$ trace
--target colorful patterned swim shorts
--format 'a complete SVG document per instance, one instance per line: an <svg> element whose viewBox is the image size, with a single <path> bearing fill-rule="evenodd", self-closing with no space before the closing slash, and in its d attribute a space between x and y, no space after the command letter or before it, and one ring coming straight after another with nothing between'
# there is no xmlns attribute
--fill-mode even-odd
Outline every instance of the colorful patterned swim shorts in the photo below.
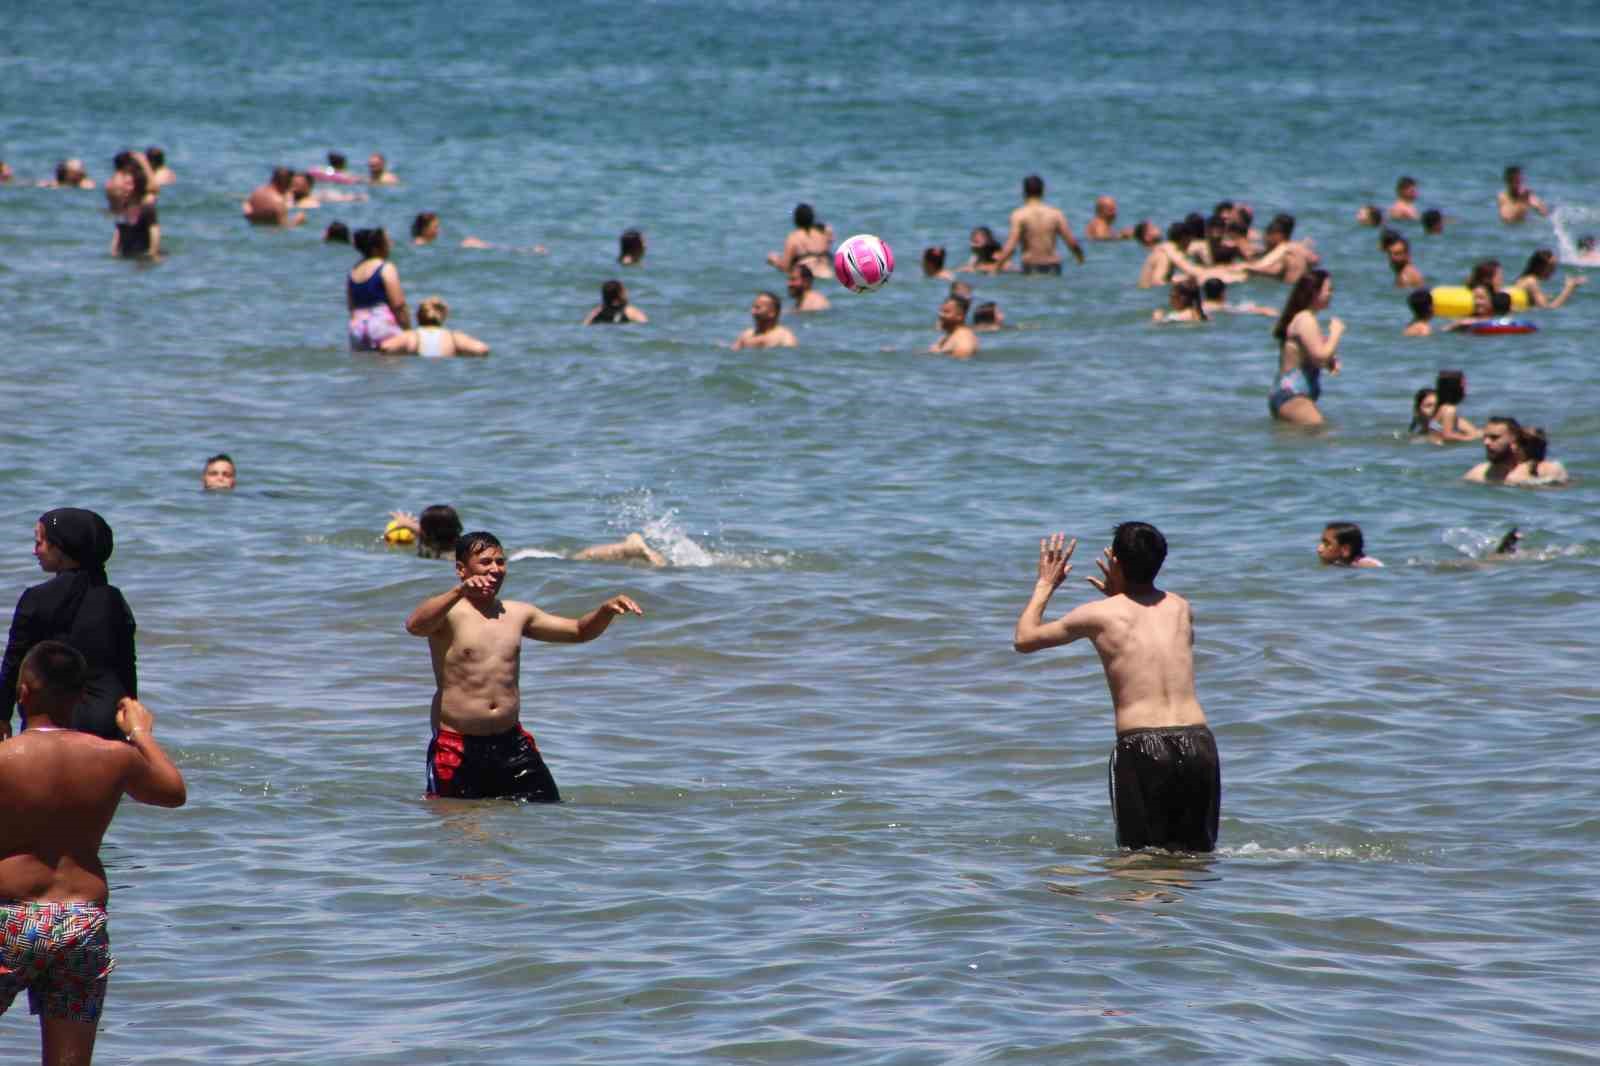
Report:
<svg viewBox="0 0 1600 1066"><path fill-rule="evenodd" d="M98 1021L103 1007L108 977L116 964L110 953L106 910L98 904L75 902L0 901L0 1014L4 1014L23 987L28 991L30 1013L75 1021Z"/></svg>

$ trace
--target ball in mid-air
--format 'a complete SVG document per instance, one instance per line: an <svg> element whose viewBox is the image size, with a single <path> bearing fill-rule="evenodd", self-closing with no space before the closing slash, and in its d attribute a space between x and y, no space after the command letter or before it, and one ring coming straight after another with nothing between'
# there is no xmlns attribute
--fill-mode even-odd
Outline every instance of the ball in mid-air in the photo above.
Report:
<svg viewBox="0 0 1600 1066"><path fill-rule="evenodd" d="M876 290L888 281L894 269L894 259L889 245L876 236L868 234L860 234L844 240L834 249L833 258L835 276L840 284L856 293Z"/></svg>

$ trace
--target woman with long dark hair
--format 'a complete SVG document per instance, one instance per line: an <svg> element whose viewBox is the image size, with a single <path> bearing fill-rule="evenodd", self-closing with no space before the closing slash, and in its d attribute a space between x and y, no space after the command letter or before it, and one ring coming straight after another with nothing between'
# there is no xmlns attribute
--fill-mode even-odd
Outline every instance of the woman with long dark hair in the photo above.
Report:
<svg viewBox="0 0 1600 1066"><path fill-rule="evenodd" d="M1345 326L1339 318L1330 319L1328 332L1324 334L1315 314L1330 305L1333 289L1330 274L1321 269L1308 272L1295 283L1273 332L1280 345L1278 376L1268 398L1273 418L1303 426L1318 426L1324 421L1316 403L1320 395L1320 376L1323 370L1335 375L1340 369L1337 350Z"/></svg>
<svg viewBox="0 0 1600 1066"><path fill-rule="evenodd" d="M1527 293L1530 307L1554 309L1564 305L1579 286L1587 282L1585 275L1567 274L1561 292L1552 299L1544 294L1540 282L1552 278L1557 268L1557 258L1554 250L1543 248L1534 252L1527 261L1520 276L1511 285L1509 290L1524 289Z"/></svg>
<svg viewBox="0 0 1600 1066"><path fill-rule="evenodd" d="M84 509L62 508L41 515L34 530L34 554L42 570L53 575L49 581L26 589L17 603L0 672L0 739L9 734L22 660L35 645L46 640L61 640L79 651L89 663L89 678L82 701L74 711L74 727L110 739L123 738L116 724L116 705L122 696L137 697L134 617L119 589L108 583L105 565L113 551L113 531L99 514Z"/></svg>
<svg viewBox="0 0 1600 1066"><path fill-rule="evenodd" d="M800 202L793 211L794 230L787 235L782 253L770 253L767 258L768 263L787 275L796 263L807 266L816 278L833 277L830 252L833 236L832 227L817 220L812 205Z"/></svg>

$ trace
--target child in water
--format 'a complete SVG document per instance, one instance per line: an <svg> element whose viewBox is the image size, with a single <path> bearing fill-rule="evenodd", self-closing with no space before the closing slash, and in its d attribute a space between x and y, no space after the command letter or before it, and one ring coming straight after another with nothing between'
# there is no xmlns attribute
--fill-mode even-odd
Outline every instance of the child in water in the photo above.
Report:
<svg viewBox="0 0 1600 1066"><path fill-rule="evenodd" d="M1317 555L1323 564L1356 568L1380 568L1384 566L1379 559L1364 554L1364 537L1358 524L1347 522L1333 522L1326 525L1317 548Z"/></svg>

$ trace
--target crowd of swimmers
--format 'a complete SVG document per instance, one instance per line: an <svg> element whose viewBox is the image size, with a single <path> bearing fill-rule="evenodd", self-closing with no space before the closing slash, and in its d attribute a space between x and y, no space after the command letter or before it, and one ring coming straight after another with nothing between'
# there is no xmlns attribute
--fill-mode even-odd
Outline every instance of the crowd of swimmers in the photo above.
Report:
<svg viewBox="0 0 1600 1066"><path fill-rule="evenodd" d="M89 1061L111 966L105 908L108 887L97 853L121 797L172 807L186 802L184 778L153 737L154 717L138 700L133 612L105 572L114 541L110 525L93 511L65 508L42 514L34 527L34 555L49 580L22 592L0 671L0 810L0 1013L26 988L48 1061ZM1076 542L1056 533L1040 542L1036 582L1014 628L1014 650L1027 654L1087 638L1098 652L1112 697L1116 737L1110 758L1111 806L1118 845L1208 852L1215 848L1220 808L1220 757L1194 690L1192 610L1186 600L1153 584L1168 550L1162 532L1143 522L1124 522L1097 558L1096 597L1047 622L1043 610L1070 573ZM577 618L501 597L509 558L493 533L467 530L454 507L438 503L419 513L393 512L382 539L455 564L453 582L415 605L403 627L429 644L435 683L425 764L428 797L559 802L560 790L520 717L520 657L523 641L579 643L597 639L615 619L644 613L628 595L611 595ZM1100 196L1084 233L1087 241L1135 240L1147 249L1138 284L1169 286L1169 306L1153 315L1158 323L1202 322L1224 313L1272 316L1280 356L1268 401L1274 418L1302 425L1320 425L1320 376L1339 373L1343 322L1317 318L1332 302L1333 280L1288 214L1279 214L1258 234L1248 205L1227 202L1161 229L1147 221L1119 227L1115 200ZM414 327L384 229L346 229L336 222L324 239L350 241L361 257L346 276L349 344L355 350L434 357L487 355L488 344L446 325L449 307L433 296L419 303ZM1465 374L1445 369L1413 398L1411 434L1438 443L1483 441L1485 458L1466 479L1523 485L1561 483L1567 471L1547 454L1547 434L1496 414L1478 428L1460 411L1467 395ZM971 257L955 273L1060 275L1062 245L1080 265L1086 256L1063 212L1044 201L1044 181L1029 175L1003 241L985 226L970 233ZM318 204L398 182L381 153L372 155L365 178L349 174L342 154L330 153L327 167L299 172L280 167L242 203L251 226L297 227ZM117 227L111 250L122 257L161 257L158 191L175 180L159 148L119 153L104 191ZM803 203L781 250L768 255L798 313L824 312L831 304L815 283L831 274L832 231ZM935 351L963 360L978 353L978 332L1000 328L1004 317L991 301L971 316L972 286L947 269L943 247L922 254L923 275L951 285L939 308ZM1498 262L1479 262L1468 279L1475 318L1503 313L1516 289L1530 308L1560 308L1583 280L1570 276L1554 298L1541 289L1557 266L1553 253L1541 248L1508 288ZM1433 311L1407 240L1386 229L1380 244L1399 286L1413 289L1411 336L1426 334ZM731 342L734 349L794 347L798 339L781 321L781 295L763 289L751 304L752 325ZM1355 522L1328 522L1315 549L1323 565L1378 569ZM1426 233L1443 232L1444 215L1418 206L1419 183L1406 176L1386 211L1370 205L1357 214L1363 224L1419 222ZM574 552L572 559L665 566L667 560L638 534ZM620 279L609 279L586 324L647 324ZM1226 286L1251 277L1275 277L1290 288L1281 311L1227 300ZM1508 225L1549 210L1510 167L1497 209ZM203 489L227 493L239 484L233 457L219 452L202 463ZM619 266L639 267L647 253L643 233L630 228L619 238ZM81 163L68 159L49 186L94 188ZM439 240L439 217L424 211L411 224L414 244ZM1519 535L1512 529L1496 551L1510 554Z"/></svg>

